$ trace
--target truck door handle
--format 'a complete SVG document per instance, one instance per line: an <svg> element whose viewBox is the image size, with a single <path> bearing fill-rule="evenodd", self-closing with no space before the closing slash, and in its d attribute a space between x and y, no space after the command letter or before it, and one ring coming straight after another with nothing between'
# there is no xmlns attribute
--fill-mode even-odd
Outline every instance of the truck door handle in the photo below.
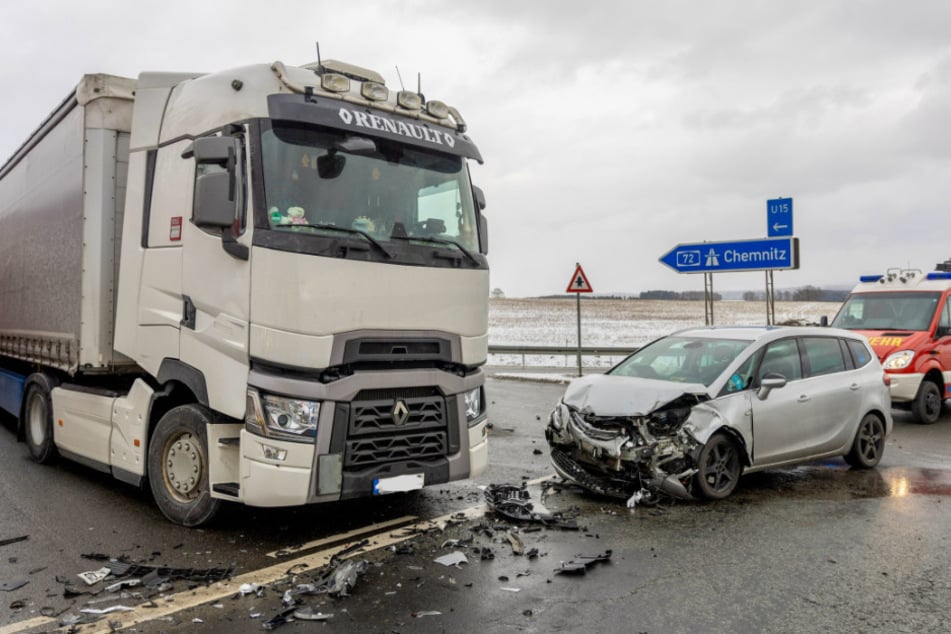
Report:
<svg viewBox="0 0 951 634"><path fill-rule="evenodd" d="M196 308L189 296L183 294L183 317L179 324L182 326L194 330L196 326Z"/></svg>

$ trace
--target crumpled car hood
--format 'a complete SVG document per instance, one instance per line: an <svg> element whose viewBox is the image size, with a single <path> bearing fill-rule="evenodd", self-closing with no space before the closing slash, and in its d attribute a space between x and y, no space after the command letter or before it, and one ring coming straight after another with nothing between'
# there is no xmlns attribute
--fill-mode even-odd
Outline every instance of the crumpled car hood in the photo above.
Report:
<svg viewBox="0 0 951 634"><path fill-rule="evenodd" d="M652 379L602 375L592 375L573 380L566 390L562 401L567 405L583 412L601 416L642 416L647 415L686 394L697 395L701 401L710 398L706 388L701 384L678 383Z"/></svg>

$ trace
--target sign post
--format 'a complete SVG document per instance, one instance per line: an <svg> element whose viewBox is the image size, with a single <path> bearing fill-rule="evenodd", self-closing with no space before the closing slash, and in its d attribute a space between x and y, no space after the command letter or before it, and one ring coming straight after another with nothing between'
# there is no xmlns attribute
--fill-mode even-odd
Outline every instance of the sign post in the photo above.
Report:
<svg viewBox="0 0 951 634"><path fill-rule="evenodd" d="M580 294L594 292L580 264L576 263L576 268L566 292L575 293L576 297L577 321L577 355L578 377L582 376L582 351L581 328Z"/></svg>

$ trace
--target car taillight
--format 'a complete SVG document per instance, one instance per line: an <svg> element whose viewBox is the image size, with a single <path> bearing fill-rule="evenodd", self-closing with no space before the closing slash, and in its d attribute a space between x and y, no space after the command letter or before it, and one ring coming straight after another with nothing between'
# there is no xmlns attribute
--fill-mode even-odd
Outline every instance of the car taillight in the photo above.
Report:
<svg viewBox="0 0 951 634"><path fill-rule="evenodd" d="M886 386L890 386L891 382L891 380L890 376L887 372L883 372L883 382Z"/></svg>

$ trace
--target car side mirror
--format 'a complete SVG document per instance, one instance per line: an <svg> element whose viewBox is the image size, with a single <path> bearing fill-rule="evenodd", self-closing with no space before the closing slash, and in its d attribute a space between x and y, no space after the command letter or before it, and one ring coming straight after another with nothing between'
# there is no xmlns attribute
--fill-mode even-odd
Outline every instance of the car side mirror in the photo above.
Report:
<svg viewBox="0 0 951 634"><path fill-rule="evenodd" d="M787 383L787 379L783 375L776 373L767 373L760 381L759 389L757 391L757 398L764 401L772 390L784 387Z"/></svg>

